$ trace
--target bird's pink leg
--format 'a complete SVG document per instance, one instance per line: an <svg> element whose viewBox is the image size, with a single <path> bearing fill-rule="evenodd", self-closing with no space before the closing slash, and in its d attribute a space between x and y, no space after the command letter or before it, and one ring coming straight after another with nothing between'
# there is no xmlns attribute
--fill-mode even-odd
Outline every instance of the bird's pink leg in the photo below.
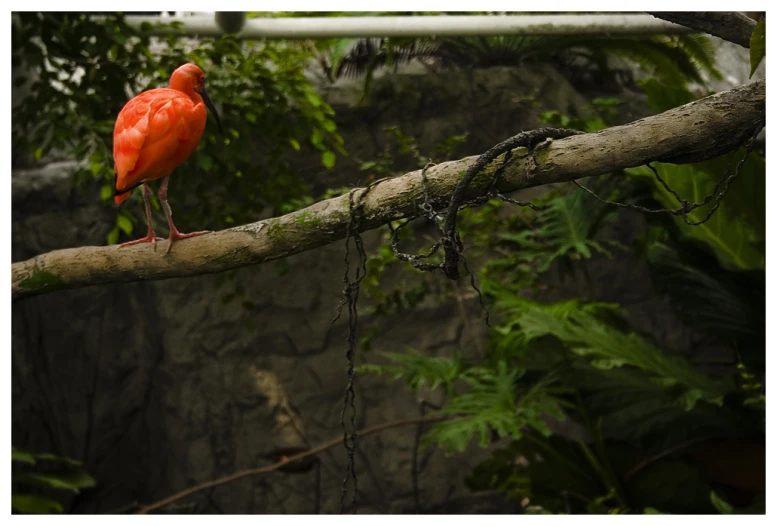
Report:
<svg viewBox="0 0 777 526"><path fill-rule="evenodd" d="M172 212L167 200L167 187L169 180L169 176L166 176L162 181L161 185L158 192L158 195L163 207L169 226L170 232L168 248L166 253L169 253L174 241L178 240L210 233L210 231L201 231L184 234L179 232L175 226L172 219Z"/></svg>
<svg viewBox="0 0 777 526"><path fill-rule="evenodd" d="M163 238L155 236L152 226L150 203L150 193L148 183L144 182L143 185L143 194L145 205L146 215L148 227L148 233L146 237L136 240L123 243L118 246L121 247L147 242L151 242L155 251L156 248L156 240L162 240Z"/></svg>

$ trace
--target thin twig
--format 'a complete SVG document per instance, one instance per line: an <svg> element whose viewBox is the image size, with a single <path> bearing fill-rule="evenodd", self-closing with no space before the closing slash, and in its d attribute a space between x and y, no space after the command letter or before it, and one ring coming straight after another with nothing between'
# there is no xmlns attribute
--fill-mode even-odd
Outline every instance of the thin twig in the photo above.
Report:
<svg viewBox="0 0 777 526"><path fill-rule="evenodd" d="M152 511L166 506L181 499L204 490L229 483L250 476L273 472L291 463L296 462L307 457L318 454L342 443L342 437L338 437L309 450L290 456L283 460L272 465L240 471L224 477L193 486L140 509L136 514L146 514ZM392 428L423 423L430 423L454 418L458 415L436 415L431 417L403 419L373 426L360 431L359 436L364 437Z"/></svg>
<svg viewBox="0 0 777 526"><path fill-rule="evenodd" d="M427 407L438 410L442 408L423 399L419 401L419 406L421 417L417 425L416 432L414 439L412 455L411 474L413 488L415 508L416 514L421 513L421 506L418 479L419 472L418 459L419 448L424 424L428 422L424 419Z"/></svg>

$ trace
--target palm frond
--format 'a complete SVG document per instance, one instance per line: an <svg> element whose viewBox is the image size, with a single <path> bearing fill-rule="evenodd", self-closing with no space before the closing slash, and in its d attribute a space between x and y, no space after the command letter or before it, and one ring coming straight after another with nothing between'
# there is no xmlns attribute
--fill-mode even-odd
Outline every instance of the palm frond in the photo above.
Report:
<svg viewBox="0 0 777 526"><path fill-rule="evenodd" d="M701 34L689 34L687 35L679 35L675 37L679 46L684 50L698 70L709 74L711 78L718 79L722 79L722 74L715 66L715 61L716 51L712 40L709 36Z"/></svg>
<svg viewBox="0 0 777 526"><path fill-rule="evenodd" d="M655 37L635 39L625 38L602 39L598 45L610 55L619 55L641 65L669 85L678 86L684 85L689 80L696 82L703 83L699 70L684 49L675 44L669 37L657 36Z"/></svg>
<svg viewBox="0 0 777 526"><path fill-rule="evenodd" d="M644 66L665 82L674 85L684 85L687 80L702 82L701 71L717 79L721 76L714 66L715 50L710 40L704 36L696 35L638 37L598 37L571 35L567 36L489 36L446 38L390 39L369 38L353 40L344 54L339 43L332 52L331 69L335 77L371 75L377 69L422 58L436 60L444 68L461 68L503 66L516 66L526 62L554 62L570 66L577 61L595 68L602 75L611 75L610 57L621 56Z"/></svg>
<svg viewBox="0 0 777 526"><path fill-rule="evenodd" d="M345 77L356 78L373 73L380 68L404 64L420 58L439 58L439 43L432 39L363 38L341 41L331 50L330 68L335 78Z"/></svg>
<svg viewBox="0 0 777 526"><path fill-rule="evenodd" d="M765 343L766 311L765 307L764 286L748 276L715 270L708 264L708 269L682 259L680 254L665 244L654 244L648 252L652 279L658 290L668 294L680 319L689 326L705 334L719 338L722 342L740 349L751 347L760 349Z"/></svg>

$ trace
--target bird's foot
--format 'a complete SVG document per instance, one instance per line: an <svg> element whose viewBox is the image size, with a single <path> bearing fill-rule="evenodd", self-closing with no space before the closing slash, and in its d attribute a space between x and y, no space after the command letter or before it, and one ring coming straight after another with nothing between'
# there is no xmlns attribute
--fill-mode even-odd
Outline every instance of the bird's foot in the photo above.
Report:
<svg viewBox="0 0 777 526"><path fill-rule="evenodd" d="M117 246L121 247L138 244L140 243L149 242L152 244L154 251L156 248L156 244L157 240L163 240L164 238L156 236L152 231L148 235L143 238L132 241L126 242Z"/></svg>
<svg viewBox="0 0 777 526"><path fill-rule="evenodd" d="M211 231L201 231L189 233L184 234L177 231L178 230L173 230L170 234L168 247L166 253L169 253L173 245L174 241L188 238L206 234L211 233Z"/></svg>

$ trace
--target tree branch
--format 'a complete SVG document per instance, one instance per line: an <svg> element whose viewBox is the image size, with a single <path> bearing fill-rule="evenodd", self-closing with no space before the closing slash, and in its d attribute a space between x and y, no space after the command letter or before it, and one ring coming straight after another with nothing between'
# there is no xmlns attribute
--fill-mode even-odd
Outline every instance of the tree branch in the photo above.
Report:
<svg viewBox="0 0 777 526"><path fill-rule="evenodd" d="M210 481L191 487L144 507L139 510L136 514L145 514L203 490L228 483L246 477L271 472L282 468L287 465L320 453L343 443L343 438L340 436L316 447L288 457L283 460L272 465L244 470ZM424 423L432 423L453 418L457 415L436 415L434 416L398 420L366 428L358 432L360 438L389 429L402 426Z"/></svg>
<svg viewBox="0 0 777 526"><path fill-rule="evenodd" d="M756 21L740 12L648 12L655 17L669 21L689 28L699 30L742 46L746 48L750 48L750 37L756 25Z"/></svg>
<svg viewBox="0 0 777 526"><path fill-rule="evenodd" d="M83 247L53 251L12 265L12 299L16 300L38 294L93 285L183 277L220 272L282 258L344 239L350 218L349 195L343 195L286 215L177 242L170 254L164 255L166 244L162 241L155 252L149 244L131 246ZM517 149L503 172L497 187L503 193L547 184L565 182L644 164L651 161L685 163L716 157L739 147L759 125L766 98L765 79L702 99L658 115L601 131L554 141L531 156L523 149ZM419 170L355 191L364 192L361 231L373 229L393 220L419 215L418 205L422 200L421 171ZM477 160L475 156L439 164L427 171L429 195L437 209L446 205L463 172ZM503 155L477 176L470 186L467 198L482 195Z"/></svg>

